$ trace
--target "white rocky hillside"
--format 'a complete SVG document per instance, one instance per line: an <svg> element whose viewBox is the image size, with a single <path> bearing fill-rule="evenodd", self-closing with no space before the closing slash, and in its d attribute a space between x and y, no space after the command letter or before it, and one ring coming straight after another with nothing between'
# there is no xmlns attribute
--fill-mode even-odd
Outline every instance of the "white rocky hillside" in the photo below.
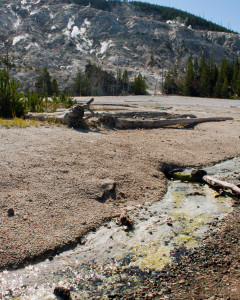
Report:
<svg viewBox="0 0 240 300"><path fill-rule="evenodd" d="M26 86L33 88L34 81L39 74L39 68L47 67L52 77L56 78L61 89L72 85L78 68L83 69L88 60L103 66L103 69L116 71L118 67L122 70L127 69L130 76L135 76L139 71L147 78L148 86L153 89L155 85L161 83L163 74L170 68L181 67L185 65L190 53L195 57L199 57L204 54L207 58L213 56L218 63L224 57L231 59L240 56L240 35L228 33L203 31L194 30L175 21L163 22L153 16L139 11L129 3L114 6L111 11L104 11L89 7L85 7L58 0L1 0L0 13L0 56L6 56L8 46L10 62L14 62L16 67L10 71Z"/></svg>

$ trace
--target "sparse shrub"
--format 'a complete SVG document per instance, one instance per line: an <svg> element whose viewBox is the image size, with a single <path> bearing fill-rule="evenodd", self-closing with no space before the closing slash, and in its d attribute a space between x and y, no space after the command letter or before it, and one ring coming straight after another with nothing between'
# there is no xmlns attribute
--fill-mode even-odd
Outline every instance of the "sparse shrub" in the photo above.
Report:
<svg viewBox="0 0 240 300"><path fill-rule="evenodd" d="M71 95L67 95L64 93L62 93L60 97L60 101L63 107L65 108L69 108L75 104L76 104L76 101L74 101L73 97L69 96Z"/></svg>
<svg viewBox="0 0 240 300"><path fill-rule="evenodd" d="M27 90L25 93L26 104L25 105L27 111L36 112L41 113L39 112L44 112L44 104L43 97L39 94L35 92L33 93L31 93Z"/></svg>

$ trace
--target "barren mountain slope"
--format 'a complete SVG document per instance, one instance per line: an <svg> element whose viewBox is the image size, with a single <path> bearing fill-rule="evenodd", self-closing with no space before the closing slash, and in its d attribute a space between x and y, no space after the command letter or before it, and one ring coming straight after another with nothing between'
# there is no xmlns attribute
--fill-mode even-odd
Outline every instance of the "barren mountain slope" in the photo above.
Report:
<svg viewBox="0 0 240 300"><path fill-rule="evenodd" d="M116 71L118 67L123 70L128 69L130 77L140 72L146 76L150 88L161 81L162 76L169 68L178 67L183 67L191 52L195 58L204 55L208 58L212 56L219 62L223 57L233 59L240 55L240 34L194 30L179 23L173 22L166 23L160 20L160 16L152 15L141 12L130 3L124 3L112 7L111 11L96 9L92 7L86 7L67 3L67 1L33 0L11 0L2 2L0 10L0 56L6 56L8 46L10 61L14 63L16 67L12 69L12 75L16 75L27 87L32 88L34 80L39 73L39 67L47 67L51 75L57 79L61 88L70 86L74 79L78 68L83 69L89 59L101 65L106 69Z"/></svg>

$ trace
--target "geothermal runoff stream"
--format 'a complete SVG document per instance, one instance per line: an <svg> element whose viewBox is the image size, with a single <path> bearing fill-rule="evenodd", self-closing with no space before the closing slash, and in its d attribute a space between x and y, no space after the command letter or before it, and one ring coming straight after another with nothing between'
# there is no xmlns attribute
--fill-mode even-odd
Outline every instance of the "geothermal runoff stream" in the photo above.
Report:
<svg viewBox="0 0 240 300"><path fill-rule="evenodd" d="M105 299L106 294L119 293L123 290L133 290L137 287L143 285L146 280L155 274L156 275L168 264L177 262L182 259L195 247L199 245L211 226L232 211L232 198L225 196L219 196L218 193L205 184L191 183L169 180L168 191L162 199L152 204L137 205L125 208L134 223L134 229L130 230L123 226L119 226L115 220L99 228L96 232L92 232L87 235L85 244L76 246L75 248L60 254L51 259L13 271L4 271L0 273L0 297L4 299L32 299L56 299L53 293L55 287L64 287L70 289L72 299ZM240 168L240 159L233 159L205 169L209 175L217 174L226 177L234 177L234 172Z"/></svg>

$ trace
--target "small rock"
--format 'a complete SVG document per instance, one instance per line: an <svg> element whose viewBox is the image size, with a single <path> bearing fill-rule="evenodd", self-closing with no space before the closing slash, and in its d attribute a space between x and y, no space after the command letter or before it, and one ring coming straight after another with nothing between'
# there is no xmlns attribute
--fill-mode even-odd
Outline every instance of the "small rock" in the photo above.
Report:
<svg viewBox="0 0 240 300"><path fill-rule="evenodd" d="M185 282L185 280L183 279L178 282L180 284L184 284Z"/></svg>
<svg viewBox="0 0 240 300"><path fill-rule="evenodd" d="M133 222L128 215L126 211L122 213L119 219L119 221L122 226L126 226L128 230L132 230L133 228Z"/></svg>
<svg viewBox="0 0 240 300"><path fill-rule="evenodd" d="M123 192L119 192L120 197L125 199L126 197L125 193Z"/></svg>
<svg viewBox="0 0 240 300"><path fill-rule="evenodd" d="M13 294L13 291L10 289L7 290L7 295L10 296L14 295Z"/></svg>
<svg viewBox="0 0 240 300"><path fill-rule="evenodd" d="M9 208L7 212L8 213L8 217L12 217L16 214L15 213L13 208Z"/></svg>
<svg viewBox="0 0 240 300"><path fill-rule="evenodd" d="M59 297L64 300L71 300L70 289L63 287L55 287L54 291L54 295L58 296Z"/></svg>
<svg viewBox="0 0 240 300"><path fill-rule="evenodd" d="M187 196L204 196L204 193L198 192L194 192L187 194Z"/></svg>
<svg viewBox="0 0 240 300"><path fill-rule="evenodd" d="M171 287L164 287L166 288L162 288L160 292L158 293L160 296L164 294L170 294L171 292Z"/></svg>
<svg viewBox="0 0 240 300"><path fill-rule="evenodd" d="M96 200L102 203L106 202L109 199L115 200L116 198L116 182L112 182L112 181L110 182L106 182L102 184L101 189L102 190L100 195L98 196Z"/></svg>
<svg viewBox="0 0 240 300"><path fill-rule="evenodd" d="M117 294L110 294L112 295L108 295L108 299L115 299L119 297L121 295Z"/></svg>
<svg viewBox="0 0 240 300"><path fill-rule="evenodd" d="M208 300L215 300L217 298L214 296L210 296L212 297L208 298Z"/></svg>

